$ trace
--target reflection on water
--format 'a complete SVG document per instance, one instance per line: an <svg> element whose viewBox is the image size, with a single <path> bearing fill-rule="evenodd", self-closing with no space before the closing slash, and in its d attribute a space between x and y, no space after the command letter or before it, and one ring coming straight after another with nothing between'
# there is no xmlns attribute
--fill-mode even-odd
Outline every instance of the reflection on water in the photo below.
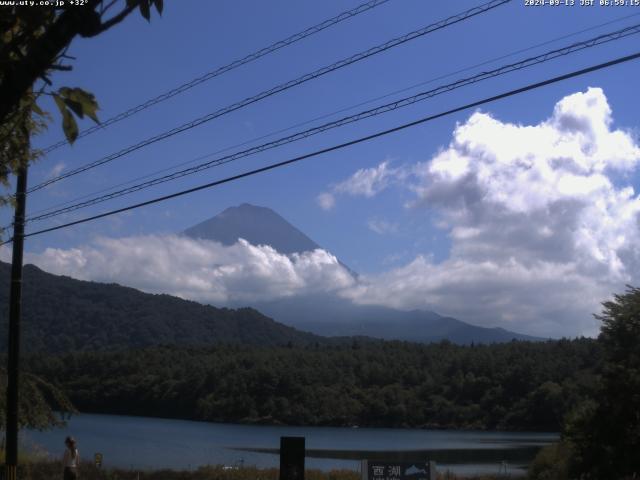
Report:
<svg viewBox="0 0 640 480"><path fill-rule="evenodd" d="M406 450L360 450L306 449L306 457L313 459L353 460L359 462L364 459L385 461L412 462L421 463L427 460L436 462L440 471L449 470L459 474L500 473L509 473L513 475L525 475L527 466L542 446L537 446L515 446L511 448L483 449L474 448L464 449ZM277 456L280 450L276 448L234 448L239 451L265 453Z"/></svg>
<svg viewBox="0 0 640 480"><path fill-rule="evenodd" d="M497 432L471 432L404 429L252 426L122 416L81 414L72 418L67 427L46 432L27 431L21 436L24 443L41 446L54 456L61 455L64 448L63 441L66 435L76 436L84 459L89 459L97 452L103 453L103 465L125 468L145 469L156 468L190 469L209 464L235 465L242 460L244 464L260 467L279 466L278 449L280 436L306 436L307 457L305 466L325 470L340 468L359 470L361 458L410 461L419 460L435 460L441 469L448 468L458 473L497 473L505 461L511 474L522 472L540 447L556 440L557 434Z"/></svg>
<svg viewBox="0 0 640 480"><path fill-rule="evenodd" d="M440 463L492 463L499 464L504 461L511 463L525 464L532 459L539 450L539 446L521 447L516 447L511 448L491 449L444 449L422 450L362 450L306 449L306 456L313 458L356 460L383 460L403 462L420 462L426 459ZM240 451L267 453L275 455L279 455L279 448L257 448L247 447L234 449Z"/></svg>

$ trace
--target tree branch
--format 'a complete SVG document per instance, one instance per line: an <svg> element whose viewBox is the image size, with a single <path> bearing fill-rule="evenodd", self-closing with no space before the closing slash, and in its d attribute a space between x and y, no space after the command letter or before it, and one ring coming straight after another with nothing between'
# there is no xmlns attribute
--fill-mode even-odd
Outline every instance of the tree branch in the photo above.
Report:
<svg viewBox="0 0 640 480"><path fill-rule="evenodd" d="M73 67L69 65L51 65L50 69L54 70L63 71L71 71Z"/></svg>
<svg viewBox="0 0 640 480"><path fill-rule="evenodd" d="M137 4L133 4L135 5L128 6L121 12L105 22L102 22L98 28L95 31L88 35L84 35L87 37L92 37L97 35L111 28L119 23L125 19L131 12L137 8Z"/></svg>
<svg viewBox="0 0 640 480"><path fill-rule="evenodd" d="M107 30L124 20L138 5L138 0L107 21L102 23L96 9L104 0L89 0L88 5L81 9L71 8L64 11L47 30L34 44L25 57L7 67L7 71L0 84L0 96L3 100L0 104L0 123L4 122L8 116L19 104L20 100L39 78L43 77L50 68L55 64L58 57L77 35L92 37Z"/></svg>
<svg viewBox="0 0 640 480"><path fill-rule="evenodd" d="M109 4L105 6L103 2L103 4L102 8L101 15L104 15L108 10L112 8L112 6L116 4L118 0L112 0Z"/></svg>

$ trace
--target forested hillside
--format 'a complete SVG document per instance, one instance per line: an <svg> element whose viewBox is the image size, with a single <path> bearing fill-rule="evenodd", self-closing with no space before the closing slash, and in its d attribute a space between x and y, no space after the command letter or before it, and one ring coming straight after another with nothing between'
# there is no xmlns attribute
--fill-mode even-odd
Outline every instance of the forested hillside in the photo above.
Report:
<svg viewBox="0 0 640 480"><path fill-rule="evenodd" d="M24 363L31 371L60 384L80 411L86 412L143 415L225 422L320 425L397 426L447 428L508 429L558 431L564 416L592 387L600 360L600 350L595 340L581 339L541 342L515 342L491 345L457 346L447 342L425 345L396 342L381 342L343 346L277 347L223 346L204 349L161 347L130 351L94 353L90 352L28 358Z"/></svg>
<svg viewBox="0 0 640 480"><path fill-rule="evenodd" d="M348 343L350 339L325 337L365 336L425 342L447 339L459 343L508 341L513 338L527 340L535 339L500 329L482 328L429 312L404 312L373 306L357 306L337 297L304 297L277 304L275 320L253 308L218 308L168 295L150 294L119 285L77 280L69 277L50 274L32 265L26 265L24 269L23 312L23 347L25 351L57 353L81 350L91 351L109 349L137 348L156 345L202 346L234 343L265 346L302 345L317 343ZM0 326L7 321L10 266L0 261L0 315ZM0 328L0 352L6 348L6 328ZM288 326L276 320L281 318L287 319Z"/></svg>
<svg viewBox="0 0 640 480"><path fill-rule="evenodd" d="M23 346L26 351L56 352L127 348L166 344L206 346L218 343L240 343L252 345L268 345L305 344L323 340L322 338L278 323L251 308L235 309L217 308L167 295L154 295L118 285L76 280L68 277L49 274L32 265L26 265L24 269L23 310ZM0 261L0 304L3 310L2 323L7 320L10 266ZM5 350L7 327L0 329L0 349Z"/></svg>

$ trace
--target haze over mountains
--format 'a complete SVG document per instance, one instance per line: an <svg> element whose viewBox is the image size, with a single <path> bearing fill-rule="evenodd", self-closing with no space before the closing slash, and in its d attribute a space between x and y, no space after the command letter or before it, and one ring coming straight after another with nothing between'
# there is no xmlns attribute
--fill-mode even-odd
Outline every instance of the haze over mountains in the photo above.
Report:
<svg viewBox="0 0 640 480"><path fill-rule="evenodd" d="M251 306L282 323L323 336L369 336L377 338L427 342L439 341L445 339L458 343L480 342L485 343L509 341L513 339L530 340L542 340L539 338L520 334L499 328L486 328L472 325L450 317L444 317L434 312L417 310L403 311L374 305L357 305L349 300L327 293L313 293L270 301L253 302ZM230 207L214 217L186 230L184 234L192 238L212 240L227 245L233 244L241 238L255 245L269 245L279 252L287 255L323 248L271 209L244 203L236 207ZM345 267L356 278L356 273Z"/></svg>
<svg viewBox="0 0 640 480"><path fill-rule="evenodd" d="M325 337L367 337L428 343L445 339L461 344L505 342L513 339L536 340L540 339L497 328L483 328L429 311L404 311L373 305L358 305L334 293L314 292L271 300L239 305L216 306L204 305L169 295L146 293L112 283L99 283L50 274L32 265L26 265L24 271L23 309L24 343L27 350L57 352L84 350L119 349L165 344L189 346L198 346L224 343L269 346L292 344L301 345L343 342L351 340ZM232 245L242 238L254 245L269 245L281 254L292 255L322 248L271 209L244 204L226 210L220 214L185 231L186 236ZM3 320L7 318L10 266L0 262L0 304L5 312ZM6 334L6 329L0 329L0 344L5 345L1 337ZM356 281L358 275L346 268Z"/></svg>
<svg viewBox="0 0 640 480"><path fill-rule="evenodd" d="M376 338L427 343L448 340L458 344L508 342L512 339L538 341L543 339L513 332L500 328L488 328L476 326L450 317L445 317L431 311L419 310L405 311L374 305L357 305L336 295L322 294L320 295L308 295L265 302L254 302L255 308L278 321L301 330L325 336L367 336Z"/></svg>

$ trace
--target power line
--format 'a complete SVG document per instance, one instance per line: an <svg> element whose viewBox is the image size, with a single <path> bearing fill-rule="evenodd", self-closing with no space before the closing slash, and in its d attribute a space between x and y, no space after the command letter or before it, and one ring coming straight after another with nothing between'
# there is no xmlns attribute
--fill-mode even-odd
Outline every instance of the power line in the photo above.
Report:
<svg viewBox="0 0 640 480"><path fill-rule="evenodd" d="M438 80L445 79L457 74L466 72L482 66L490 64L500 60L512 57L518 54L533 50L546 45L552 44L565 39L615 23L640 15L640 12L619 17L610 21L605 22L568 34L540 43L497 57L445 74L439 76L404 88L361 103L349 108L343 109L334 113L338 113L347 110L400 93L428 84L432 83Z"/></svg>
<svg viewBox="0 0 640 480"><path fill-rule="evenodd" d="M237 148L298 128L333 116L413 89L422 86L433 83L438 80L445 79L457 74L466 72L485 65L529 51L587 32L640 15L640 12L627 15L580 30L506 54L445 74L387 93L329 113L324 114L266 134L202 155L187 161L180 162L169 167L163 168L135 178L62 202L43 208L32 213L33 216L43 213L46 213L91 197L143 180L210 157Z"/></svg>
<svg viewBox="0 0 640 480"><path fill-rule="evenodd" d="M31 193L52 184L109 162L164 139L191 129L224 115L306 82L395 47L433 32L463 21L508 3L513 0L492 0L486 3L404 35L393 39L364 51L272 88L194 120L152 137L95 161L45 181L29 189L27 193Z"/></svg>
<svg viewBox="0 0 640 480"><path fill-rule="evenodd" d="M80 224L171 199L268 171L327 153L368 141L446 116L512 96L562 81L640 58L640 52L622 57L603 63L558 76L522 87L458 107L447 111L432 115L389 129L326 148L236 175L142 202L64 224L28 233L23 236L28 237L42 234ZM13 238L0 244L0 246L11 242Z"/></svg>
<svg viewBox="0 0 640 480"><path fill-rule="evenodd" d="M341 13L320 23L272 44L233 62L218 68L140 104L110 118L97 125L80 132L78 138L84 137L136 114L150 107L167 100L214 78L286 47L335 25L379 6L390 0L370 0L350 10ZM67 144L68 140L62 140L43 149L42 153L47 154Z"/></svg>
<svg viewBox="0 0 640 480"><path fill-rule="evenodd" d="M107 194L46 213L28 218L27 222L40 221L116 198L208 169L309 137L329 130L405 107L450 91L482 81L536 65L589 48L640 33L640 23L617 31L595 37L591 39L576 43L485 72L444 85L367 110L309 129L204 163Z"/></svg>

